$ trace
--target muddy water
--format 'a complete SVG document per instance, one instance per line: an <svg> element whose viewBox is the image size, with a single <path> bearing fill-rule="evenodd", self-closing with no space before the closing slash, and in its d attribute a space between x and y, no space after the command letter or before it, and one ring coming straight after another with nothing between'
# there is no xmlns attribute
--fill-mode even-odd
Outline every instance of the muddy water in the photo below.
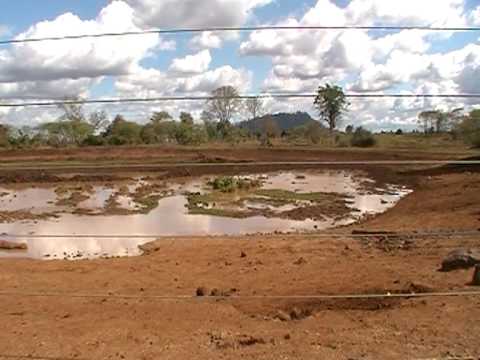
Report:
<svg viewBox="0 0 480 360"><path fill-rule="evenodd" d="M382 189L376 189L372 180L358 174L341 171L331 172L286 172L252 176L263 179L265 189L280 189L299 192L326 192L352 195L349 205L352 209L350 216L341 220L335 220L327 214L320 220L307 219L302 221L257 216L241 219L203 215L193 215L188 213L186 191L205 192L207 177L180 183L166 184L169 189L174 190L172 195L159 200L158 206L147 214L138 213L125 215L75 215L55 206L56 195L53 189L32 189L22 190L0 189L0 193L7 192L0 199L0 211L30 210L37 212L52 212L62 210L57 219L30 221L22 221L0 224L0 234L65 235L104 235L113 237L99 239L94 237L68 238L47 238L35 239L21 238L14 240L28 243L28 250L24 252L0 252L0 257L27 257L45 259L70 259L138 255L138 246L153 239L128 237L130 235L184 236L193 235L236 235L254 233L291 232L300 232L320 230L351 223L368 214L380 213L395 205L402 197L409 193L408 189L392 186ZM90 198L78 204L78 208L100 210L116 189L100 187L95 187ZM135 207L128 195L119 199L122 207L131 209ZM280 210L291 210L293 205L284 205ZM246 203L248 207L265 206L253 203ZM129 184L130 189L135 189L135 184Z"/></svg>

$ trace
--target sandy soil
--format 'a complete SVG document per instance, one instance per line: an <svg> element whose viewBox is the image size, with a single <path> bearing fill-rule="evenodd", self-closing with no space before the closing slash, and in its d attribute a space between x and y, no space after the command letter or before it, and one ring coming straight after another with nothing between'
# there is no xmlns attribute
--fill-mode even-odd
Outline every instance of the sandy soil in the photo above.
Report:
<svg viewBox="0 0 480 360"><path fill-rule="evenodd" d="M195 295L199 286L231 293L237 296L339 294L473 290L468 284L473 274L473 270L461 270L447 273L437 272L441 261L452 249L462 246L480 246L478 236L459 238L448 237L419 239L406 249L386 249L350 238L328 239L311 236L269 236L163 239L152 245L153 252L141 257L106 260L68 262L60 261L4 260L0 261L0 292L74 294L97 294L97 297L68 297L2 296L0 356L13 355L37 358L108 359L420 359L480 355L480 297L423 298L370 300L244 300L233 297L222 300L202 298L167 300L148 298L157 295ZM386 213L356 226L338 230L348 233L353 229L386 230L480 229L480 174L474 169L448 169L419 173L397 174L398 169L373 170L380 176L400 178L415 185L415 191ZM292 312L296 319L285 321L279 319ZM122 298L118 295L133 295L141 298Z"/></svg>

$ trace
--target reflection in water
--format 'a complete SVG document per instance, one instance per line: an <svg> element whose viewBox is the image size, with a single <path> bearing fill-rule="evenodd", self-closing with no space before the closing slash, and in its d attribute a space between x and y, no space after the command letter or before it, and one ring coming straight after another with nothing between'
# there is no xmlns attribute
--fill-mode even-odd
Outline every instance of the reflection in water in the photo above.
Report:
<svg viewBox="0 0 480 360"><path fill-rule="evenodd" d="M370 194L362 186L368 179L359 177L355 173L339 172L301 173L290 172L270 174L263 188L307 192L332 192L353 195L351 207L360 211L353 211L348 219L337 221L327 218L315 221L310 219L299 221L259 216L242 219L188 214L186 197L182 194L186 189L198 191L207 178L197 179L181 185L169 186L177 191L175 195L161 199L157 208L147 214L141 214L97 216L64 214L58 219L34 222L19 222L8 224L0 224L0 233L13 234L58 235L142 235L177 236L200 235L236 235L254 233L288 232L321 230L354 222L366 214L383 212L394 205L398 200L410 191L390 186L386 195ZM71 258L139 255L138 246L152 240L136 238L81 238L64 239L17 239L28 244L28 251L22 253L0 252L0 257ZM30 189L14 192L6 190L10 195L0 198L1 210L24 209L39 205L52 207L49 202L55 201L54 189ZM81 206L101 207L112 193L112 189L96 187L94 193L96 198L83 202ZM16 201L9 201L17 193Z"/></svg>

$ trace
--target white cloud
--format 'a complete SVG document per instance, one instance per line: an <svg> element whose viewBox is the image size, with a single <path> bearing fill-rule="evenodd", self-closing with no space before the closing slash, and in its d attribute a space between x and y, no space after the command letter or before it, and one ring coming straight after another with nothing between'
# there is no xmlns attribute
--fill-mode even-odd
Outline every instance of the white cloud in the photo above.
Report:
<svg viewBox="0 0 480 360"><path fill-rule="evenodd" d="M135 18L138 25L144 28L165 28L219 26L238 26L244 24L252 14L253 9L269 4L273 0L184 0L180 1L176 0L123 0L127 3L135 10Z"/></svg>
<svg viewBox="0 0 480 360"><path fill-rule="evenodd" d="M393 5L391 1L379 0L352 0L346 8L345 12L349 23L361 24L365 25L367 24L413 25L411 24L426 26L458 26L465 25L466 21L465 10L465 0L407 0L397 1Z"/></svg>
<svg viewBox="0 0 480 360"><path fill-rule="evenodd" d="M151 51L160 48L171 48L171 42L163 43L157 35L148 35L139 37L124 37L42 42L38 43L26 43L14 45L11 49L0 52L0 82L4 87L23 88L23 96L28 97L38 94L34 89L51 86L40 82L46 82L66 79L72 83L83 84L91 79L96 79L109 75L113 76L127 74L135 69L141 60L148 56ZM17 38L57 36L59 34L71 35L78 34L88 34L108 32L133 31L140 29L133 24L133 10L126 4L120 1L115 1L103 9L95 20L83 20L71 13L64 14L51 21L44 21L34 25L24 33L20 34ZM63 88L59 87L57 97L62 95ZM83 81L71 82L80 79L88 79ZM78 92L84 90L80 86Z"/></svg>
<svg viewBox="0 0 480 360"><path fill-rule="evenodd" d="M170 67L170 71L182 76L195 74L199 74L204 72L208 69L212 59L211 55L209 50L205 50L193 55L189 55L183 58L174 59Z"/></svg>
<svg viewBox="0 0 480 360"><path fill-rule="evenodd" d="M471 25L475 25L476 26L480 25L480 5L471 11L471 12L469 16L469 21Z"/></svg>
<svg viewBox="0 0 480 360"><path fill-rule="evenodd" d="M223 66L218 68L206 71L200 74L187 77L178 77L176 73L172 72L162 72L156 69L138 69L137 72L126 76L119 77L115 84L117 91L123 96L162 96L176 94L191 94L202 95L207 94L218 87L230 85L236 87L242 91L246 91L250 86L252 73L244 69L235 69L230 66Z"/></svg>
<svg viewBox="0 0 480 360"><path fill-rule="evenodd" d="M222 37L218 35L211 32L204 32L192 38L190 42L191 47L198 49L211 49L220 48L222 44Z"/></svg>
<svg viewBox="0 0 480 360"><path fill-rule="evenodd" d="M271 59L273 68L263 83L263 89L270 91L284 91L313 92L320 83L330 82L344 84L348 91L374 92L383 91L397 92L442 93L476 92L474 87L480 79L479 55L480 45L472 44L458 50L442 53L433 53L431 49L435 42L447 41L452 33L440 34L428 31L405 30L397 32L338 31L255 31L240 46L240 54L244 56L265 56ZM472 17L477 18L477 12L469 13L464 0L405 0L393 6L391 2L383 0L354 0L344 7L336 6L333 0L318 0L315 5L298 18L291 17L280 22L276 25L328 26L335 25L400 25L465 26ZM453 106L453 102L432 99L417 102L365 101L364 105L358 103L352 111L356 118L350 121L372 124L376 120L380 127L405 122L412 126L416 113L424 107ZM463 104L456 99L457 104ZM285 108L292 108L285 104Z"/></svg>
<svg viewBox="0 0 480 360"><path fill-rule="evenodd" d="M239 39L239 34L237 31L219 32L215 32L207 31L195 36L191 39L189 43L191 48L196 49L214 49L221 48L224 42L229 41L233 41Z"/></svg>

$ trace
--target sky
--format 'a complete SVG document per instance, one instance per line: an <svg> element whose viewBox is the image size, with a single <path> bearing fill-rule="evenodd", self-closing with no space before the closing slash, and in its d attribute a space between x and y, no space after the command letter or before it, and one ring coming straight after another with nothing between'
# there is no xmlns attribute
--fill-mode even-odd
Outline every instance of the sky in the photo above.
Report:
<svg viewBox="0 0 480 360"><path fill-rule="evenodd" d="M236 86L242 94L297 92L311 93L327 82L340 85L349 93L428 93L437 94L480 93L477 86L480 80L480 32L454 33L409 30L384 32L376 31L317 31L295 30L188 34L159 36L155 34L123 37L39 42L0 46L0 102L8 103L29 100L48 100L78 97L87 98L181 96L202 96L221 86ZM480 26L480 0L474 0L155 0L55 0L49 1L17 0L5 2L0 13L0 40L6 39L145 30L155 28L209 27L214 26L231 27L261 25L326 26L359 25L466 27ZM344 116L343 123L366 127L375 130L414 129L418 112L428 109L470 108L476 106L475 100L415 99L352 99L349 113ZM177 117L180 111L190 111L198 118L204 105L200 102L169 102L152 104L123 104L87 107L86 112L105 108L112 117L119 112L134 121L147 122L152 111L167 110ZM58 117L57 110L50 108L0 108L0 122L18 126L33 126ZM269 100L265 103L268 112L305 111L316 117L311 100ZM247 114L239 114L235 120L244 120Z"/></svg>

